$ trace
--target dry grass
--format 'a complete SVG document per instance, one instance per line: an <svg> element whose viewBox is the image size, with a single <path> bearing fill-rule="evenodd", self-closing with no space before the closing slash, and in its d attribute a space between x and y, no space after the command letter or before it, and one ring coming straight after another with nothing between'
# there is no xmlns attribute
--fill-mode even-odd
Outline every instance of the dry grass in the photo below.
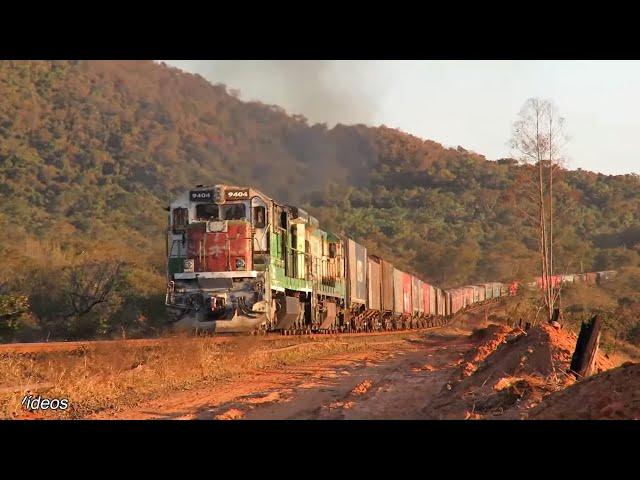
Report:
<svg viewBox="0 0 640 480"><path fill-rule="evenodd" d="M243 337L229 343L220 343L211 338L179 338L153 346L136 347L116 342L87 351L55 352L32 354L3 354L0 358L0 391L9 387L21 387L18 392L0 392L0 418L20 418L26 416L21 401L29 385L50 385L46 391L32 388L32 393L50 398L69 398L70 408L64 412L43 411L39 418L79 418L108 409L119 410L169 393L232 379L253 370L269 369L302 363L312 359L337 353L362 351L390 337L385 336L378 339L373 337L325 338L320 339L298 338L284 338L270 341L254 337ZM398 333L398 337L404 338L412 334Z"/></svg>

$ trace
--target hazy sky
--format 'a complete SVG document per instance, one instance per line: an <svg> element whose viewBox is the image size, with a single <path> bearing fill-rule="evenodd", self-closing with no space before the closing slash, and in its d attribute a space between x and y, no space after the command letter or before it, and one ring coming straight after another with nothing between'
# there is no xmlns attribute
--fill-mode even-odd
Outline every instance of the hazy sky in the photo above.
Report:
<svg viewBox="0 0 640 480"><path fill-rule="evenodd" d="M225 83L230 88L240 89L242 100L256 100L281 106L291 113L301 113L312 122L379 125L384 124L448 146L461 146L495 159L512 155L508 146L512 123L525 100L534 96L552 99L565 119L570 141L567 146L568 166L609 173L640 173L640 61L242 61L183 60L166 62L187 71L198 73L213 83Z"/></svg>

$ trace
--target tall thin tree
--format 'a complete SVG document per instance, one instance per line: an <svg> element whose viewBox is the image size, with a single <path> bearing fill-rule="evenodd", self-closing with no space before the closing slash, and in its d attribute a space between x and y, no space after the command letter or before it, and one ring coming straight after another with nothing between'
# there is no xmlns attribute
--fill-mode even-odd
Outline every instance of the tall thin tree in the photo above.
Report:
<svg viewBox="0 0 640 480"><path fill-rule="evenodd" d="M564 130L564 119L559 116L556 106L549 100L531 98L526 101L513 125L511 145L517 153L522 163L532 166L531 189L528 198L536 211L531 216L537 228L537 237L539 246L542 299L550 321L558 300L559 290L554 279L555 268L554 249L554 207L554 175L563 162L562 152L567 140Z"/></svg>

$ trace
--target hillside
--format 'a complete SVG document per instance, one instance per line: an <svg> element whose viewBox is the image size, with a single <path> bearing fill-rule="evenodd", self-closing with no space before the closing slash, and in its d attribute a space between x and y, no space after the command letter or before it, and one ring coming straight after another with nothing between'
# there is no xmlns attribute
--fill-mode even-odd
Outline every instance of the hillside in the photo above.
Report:
<svg viewBox="0 0 640 480"><path fill-rule="evenodd" d="M160 321L163 291L165 205L175 193L198 183L233 182L258 186L281 201L304 204L328 226L348 234L404 267L444 286L479 280L527 278L535 271L535 239L519 208L522 179L528 170L507 159L495 163L462 148L452 149L385 127L309 125L304 117L287 115L280 107L242 101L223 85L212 85L201 77L149 61L0 61L0 250L6 266L0 273L0 293L29 296L34 331L61 336L111 335L121 330L147 331ZM609 176L577 170L565 172L557 190L563 227L557 238L561 268L590 270L640 264L640 178L634 175ZM87 261L122 259L129 264L126 277L118 287L118 300L97 310L87 324L75 325L69 319L59 321L66 300L63 285L70 266Z"/></svg>

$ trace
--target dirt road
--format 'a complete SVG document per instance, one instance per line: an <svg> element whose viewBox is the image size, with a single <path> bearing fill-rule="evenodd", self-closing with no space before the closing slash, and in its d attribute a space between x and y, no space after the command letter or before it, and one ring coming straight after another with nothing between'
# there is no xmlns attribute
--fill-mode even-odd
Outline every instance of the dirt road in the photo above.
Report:
<svg viewBox="0 0 640 480"><path fill-rule="evenodd" d="M415 333L403 339L386 341L381 338L364 351L335 354L304 364L254 372L218 385L193 389L155 400L139 407L114 413L103 412L93 417L107 419L119 418L124 419L422 419L430 399L447 386L466 352L475 346L468 336L469 331L452 327L435 331Z"/></svg>

